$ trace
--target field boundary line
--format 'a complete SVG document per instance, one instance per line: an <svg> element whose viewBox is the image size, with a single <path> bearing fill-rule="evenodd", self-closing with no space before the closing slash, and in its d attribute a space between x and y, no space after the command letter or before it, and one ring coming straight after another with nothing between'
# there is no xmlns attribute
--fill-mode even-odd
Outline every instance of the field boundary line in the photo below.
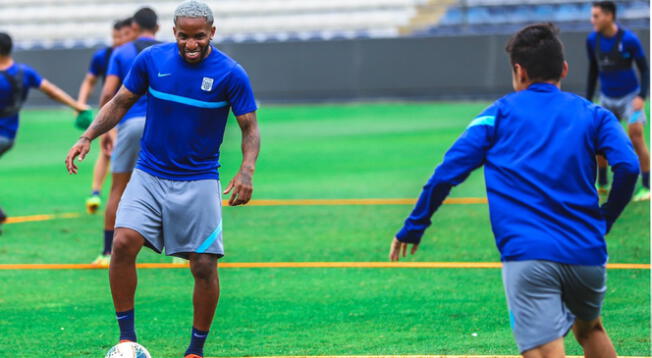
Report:
<svg viewBox="0 0 652 358"><path fill-rule="evenodd" d="M46 221L58 219L69 219L81 217L81 213L63 213L61 214L47 214L24 216L8 217L4 224L12 224L30 222Z"/></svg>
<svg viewBox="0 0 652 358"><path fill-rule="evenodd" d="M502 267L501 262L241 262L237 263L225 262L219 264L219 268L391 268L389 269L402 268L435 269L498 269ZM0 264L0 270L73 270L96 269L106 269L108 265L86 264ZM138 263L137 267L143 269L172 269L187 268L189 264L183 263ZM650 264L615 263L606 265L609 270L650 270Z"/></svg>
<svg viewBox="0 0 652 358"><path fill-rule="evenodd" d="M414 205L417 199L260 199L249 202L246 206L344 206L358 206L391 205ZM5 224L12 224L30 222L46 221L58 219L68 219L81 217L82 213L63 213L61 214L45 214L8 217ZM485 204L488 202L486 198L476 198L470 197L468 198L450 198L445 200L443 204L454 205ZM223 206L228 206L228 200L222 200Z"/></svg>

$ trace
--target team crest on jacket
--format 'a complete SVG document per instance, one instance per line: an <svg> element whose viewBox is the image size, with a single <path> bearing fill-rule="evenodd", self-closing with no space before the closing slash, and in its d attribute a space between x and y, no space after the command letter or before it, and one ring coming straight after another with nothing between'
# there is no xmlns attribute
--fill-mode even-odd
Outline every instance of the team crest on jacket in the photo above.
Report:
<svg viewBox="0 0 652 358"><path fill-rule="evenodd" d="M214 80L213 78L203 77L201 88L204 91L211 91Z"/></svg>

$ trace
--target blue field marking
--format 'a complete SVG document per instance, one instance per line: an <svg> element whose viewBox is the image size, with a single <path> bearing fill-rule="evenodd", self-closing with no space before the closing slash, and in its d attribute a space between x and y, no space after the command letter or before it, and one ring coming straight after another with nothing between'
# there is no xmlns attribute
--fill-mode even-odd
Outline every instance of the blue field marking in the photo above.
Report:
<svg viewBox="0 0 652 358"><path fill-rule="evenodd" d="M175 102L187 105L196 107L214 109L228 106L230 104L226 101L218 102L210 102L198 100L186 97L180 96L158 91L149 86L149 91L151 95L159 99Z"/></svg>

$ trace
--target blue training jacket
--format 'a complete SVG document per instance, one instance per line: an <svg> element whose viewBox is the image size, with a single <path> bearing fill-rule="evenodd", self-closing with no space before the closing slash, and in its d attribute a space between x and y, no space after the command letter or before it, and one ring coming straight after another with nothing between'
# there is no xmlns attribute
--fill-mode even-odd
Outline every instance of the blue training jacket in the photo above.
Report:
<svg viewBox="0 0 652 358"><path fill-rule="evenodd" d="M639 163L630 141L612 113L576 95L562 91L554 85L546 83L535 83L526 90L510 94L495 102L472 121L461 136L446 153L442 162L424 187L416 206L397 235L399 241L417 244L430 223L430 219L454 186L463 182L474 169L484 165L486 185L493 233L503 261L546 260L568 264L591 265L604 265L607 260L605 235L631 198L639 171ZM607 202L601 208L595 186L596 172L596 153L605 155L614 172L613 187Z"/></svg>

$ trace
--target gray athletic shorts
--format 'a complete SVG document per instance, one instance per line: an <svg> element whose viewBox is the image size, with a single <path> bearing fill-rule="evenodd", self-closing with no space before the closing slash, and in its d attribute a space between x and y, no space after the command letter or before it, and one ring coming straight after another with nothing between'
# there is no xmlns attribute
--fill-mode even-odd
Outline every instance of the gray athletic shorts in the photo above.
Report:
<svg viewBox="0 0 652 358"><path fill-rule="evenodd" d="M606 290L606 269L602 266L592 266L570 265L538 260L536 261L515 261L503 262L503 279L510 315L510 321L515 339L521 353L535 348L565 336L573 326L576 318L589 322L599 317L602 303Z"/></svg>
<svg viewBox="0 0 652 358"><path fill-rule="evenodd" d="M117 141L114 146L113 152L111 158L111 169L112 173L131 173L134 169L139 155L140 147L140 142L143 134L145 123L145 117L137 117L128 120L122 123L117 126Z"/></svg>
<svg viewBox="0 0 652 358"><path fill-rule="evenodd" d="M612 112L620 120L626 120L628 124L640 123L645 124L646 122L646 115L644 110L634 111L632 104L632 101L637 97L639 92L635 92L619 98L606 97L603 93L600 97L600 104L605 108Z"/></svg>
<svg viewBox="0 0 652 358"><path fill-rule="evenodd" d="M166 255L188 259L188 253L207 253L223 256L221 188L219 180L173 181L153 176L139 169L135 169L119 203L115 227L135 230L145 238L147 246L160 254L164 248Z"/></svg>
<svg viewBox="0 0 652 358"><path fill-rule="evenodd" d="M13 147L14 141L14 140L7 137L1 136L0 137L0 157L3 155Z"/></svg>

